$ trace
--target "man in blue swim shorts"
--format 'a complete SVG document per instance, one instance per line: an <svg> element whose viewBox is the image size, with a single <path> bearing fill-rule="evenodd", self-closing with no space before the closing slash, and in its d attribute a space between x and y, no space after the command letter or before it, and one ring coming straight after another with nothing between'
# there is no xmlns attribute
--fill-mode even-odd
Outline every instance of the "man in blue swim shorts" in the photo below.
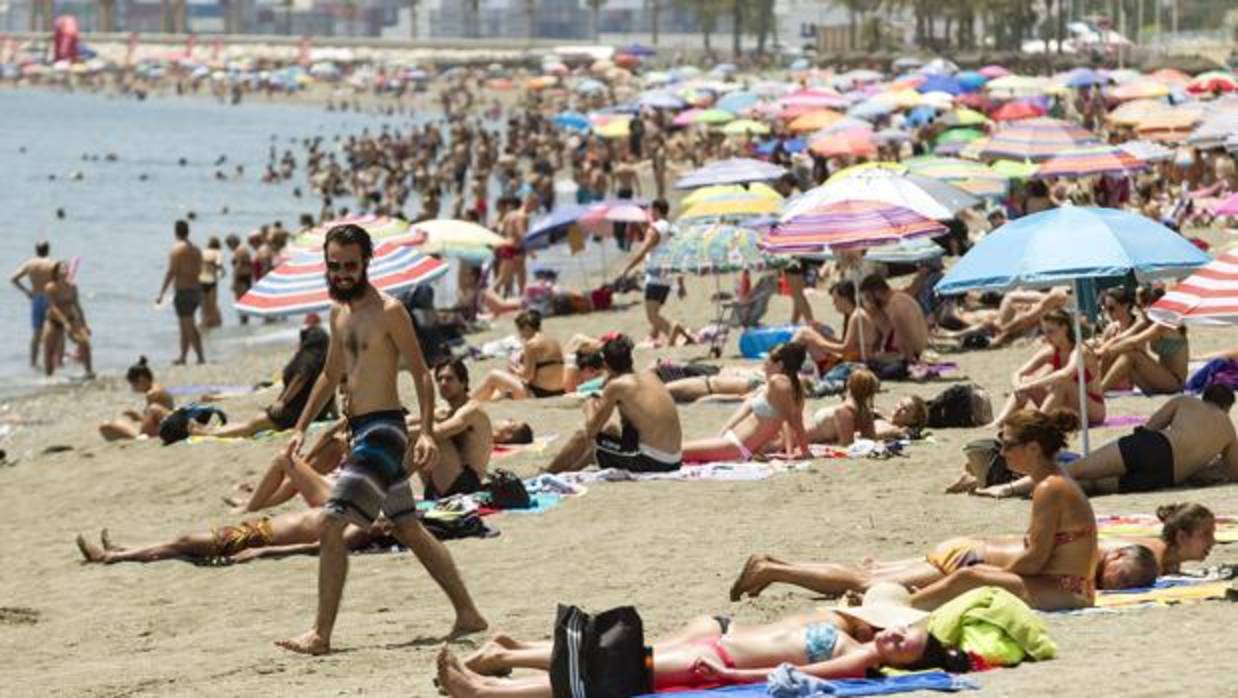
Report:
<svg viewBox="0 0 1238 698"><path fill-rule="evenodd" d="M306 429L346 375L345 413L348 417L353 446L326 503L319 558L318 605L315 627L301 636L275 643L294 652L317 655L330 652L330 641L347 572L347 553L342 534L348 522L367 528L381 512L393 523L393 535L411 550L450 599L456 613L452 637L484 630L488 624L474 605L447 548L423 527L418 519L407 466L418 472L433 467L439 454L434 436L434 387L409 316L400 302L369 284L367 270L373 247L367 231L355 225L340 225L329 230L325 238L324 257L328 289L333 302L330 314L331 340L324 369L317 380L286 450L290 458L300 452ZM416 387L422 428L410 452L397 381L400 359L407 364Z"/></svg>
<svg viewBox="0 0 1238 698"><path fill-rule="evenodd" d="M31 300L31 322L33 332L30 347L30 364L32 368L38 366L38 359L49 302L44 289L50 281L56 261L50 258L50 244L46 241L39 241L35 247L35 256L22 263L11 277L11 283ZM25 287L22 282L24 278L29 278L30 288Z"/></svg>

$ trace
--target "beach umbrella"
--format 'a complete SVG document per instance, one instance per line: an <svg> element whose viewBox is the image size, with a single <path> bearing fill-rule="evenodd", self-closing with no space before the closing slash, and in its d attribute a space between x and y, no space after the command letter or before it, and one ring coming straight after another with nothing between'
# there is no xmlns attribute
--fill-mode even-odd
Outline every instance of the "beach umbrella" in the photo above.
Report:
<svg viewBox="0 0 1238 698"><path fill-rule="evenodd" d="M1169 160L1174 157L1174 151L1158 143L1142 140L1124 142L1118 145L1119 148L1134 157L1149 162Z"/></svg>
<svg viewBox="0 0 1238 698"><path fill-rule="evenodd" d="M1065 74L1062 82L1067 86L1073 88L1081 88L1105 84L1109 81L1107 77L1099 72L1085 67L1081 67L1069 71Z"/></svg>
<svg viewBox="0 0 1238 698"><path fill-rule="evenodd" d="M290 243L292 247L297 248L321 251L327 232L335 226L348 224L358 226L366 230L372 240L376 242L404 237L408 235L410 224L406 221L385 216L367 214L333 220L319 225L294 237Z"/></svg>
<svg viewBox="0 0 1238 698"><path fill-rule="evenodd" d="M630 134L631 118L621 117L617 118L612 118L599 125L593 126L593 132L597 135L604 138L627 138Z"/></svg>
<svg viewBox="0 0 1238 698"><path fill-rule="evenodd" d="M1148 168L1147 163L1114 146L1103 145L1064 151L1040 164L1035 176L1040 178L1055 177L1078 177L1108 174L1113 175L1126 175Z"/></svg>
<svg viewBox="0 0 1238 698"><path fill-rule="evenodd" d="M805 107L813 109L842 108L848 105L846 98L835 92L816 88L797 91L778 98L778 104L784 108L797 107Z"/></svg>
<svg viewBox="0 0 1238 698"><path fill-rule="evenodd" d="M563 204L556 207L549 213L536 218L530 222L528 231L524 237L522 247L527 250L533 250L545 248L558 241L566 238L570 230L586 212L590 211L589 205L577 204Z"/></svg>
<svg viewBox="0 0 1238 698"><path fill-rule="evenodd" d="M750 196L758 196L781 202L784 198L779 192L768 185L760 182L754 182L746 185L718 185L699 188L684 197L680 202L680 206L689 207L705 201L712 201L725 200L733 198L746 198Z"/></svg>
<svg viewBox="0 0 1238 698"><path fill-rule="evenodd" d="M789 130L796 133L813 132L828 126L843 118L842 114L826 109L817 109L795 117L788 125Z"/></svg>
<svg viewBox="0 0 1238 698"><path fill-rule="evenodd" d="M919 127L928 124L936 119L938 110L934 107L930 105L921 105L910 110L905 117L905 124L913 128Z"/></svg>
<svg viewBox="0 0 1238 698"><path fill-rule="evenodd" d="M813 140L835 134L860 131L873 131L873 125L868 122L848 116L843 116L836 121L811 134L810 140Z"/></svg>
<svg viewBox="0 0 1238 698"><path fill-rule="evenodd" d="M1196 111L1180 109L1167 109L1143 118L1135 125L1135 129L1140 137L1155 141L1176 143L1186 140L1190 135L1193 129L1201 121L1201 115Z"/></svg>
<svg viewBox="0 0 1238 698"><path fill-rule="evenodd" d="M1114 209L1069 206L1045 211L1013 220L985 236L949 270L934 287L938 294L951 295L977 290L1005 291L1018 287L1047 287L1064 284L1074 284L1076 303L1088 292L1087 279L1120 278L1132 274L1142 281L1181 275L1207 263L1210 258L1179 234L1144 216ZM1087 415L1084 367L1080 361L1078 376L1081 415ZM1075 313L1076 346L1082 346L1081 313ZM1085 455L1089 450L1089 438L1085 423L1083 440Z"/></svg>
<svg viewBox="0 0 1238 698"><path fill-rule="evenodd" d="M1238 91L1238 79L1233 75L1224 71L1208 71L1197 76L1189 81L1186 85L1187 91L1193 94L1201 94L1208 93L1217 94Z"/></svg>
<svg viewBox="0 0 1238 698"><path fill-rule="evenodd" d="M1209 116L1187 137L1186 142L1190 145L1204 149L1223 147L1229 137L1238 132L1238 112L1220 112Z"/></svg>
<svg viewBox="0 0 1238 698"><path fill-rule="evenodd" d="M642 93L637 99L637 104L642 107L658 109L682 109L685 105L685 101L665 90L653 90Z"/></svg>
<svg viewBox="0 0 1238 698"><path fill-rule="evenodd" d="M762 233L755 228L726 223L680 226L679 231L655 250L648 259L648 266L659 273L721 274L742 270L761 270L768 267L785 265L790 259L767 253L760 248Z"/></svg>
<svg viewBox="0 0 1238 698"><path fill-rule="evenodd" d="M1045 115L1045 111L1032 103L1020 101L1006 103L1000 107L991 114L992 119L999 121L1010 121L1034 118Z"/></svg>
<svg viewBox="0 0 1238 698"><path fill-rule="evenodd" d="M954 77L943 74L928 75L915 89L921 93L934 92L943 92L952 96L960 94L965 91L963 85Z"/></svg>
<svg viewBox="0 0 1238 698"><path fill-rule="evenodd" d="M977 72L989 79L999 78L1011 74L1009 70L1000 65L990 64L980 68Z"/></svg>
<svg viewBox="0 0 1238 698"><path fill-rule="evenodd" d="M587 116L578 112L572 112L562 112L554 116L551 120L554 125L560 128L581 131L588 131L590 128L590 123Z"/></svg>
<svg viewBox="0 0 1238 698"><path fill-rule="evenodd" d="M990 165L990 169L997 174L1012 180L1025 180L1029 179L1035 175L1038 169L1038 165L1029 161L1018 162L1020 161L1002 159L995 162Z"/></svg>
<svg viewBox="0 0 1238 698"><path fill-rule="evenodd" d="M645 203L633 200L615 199L592 203L578 220L582 226L598 227L614 223L647 223L650 219Z"/></svg>
<svg viewBox="0 0 1238 698"><path fill-rule="evenodd" d="M691 108L678 113L672 120L672 125L676 126L685 127L690 126L695 123L694 118L704 110L695 108Z"/></svg>
<svg viewBox="0 0 1238 698"><path fill-rule="evenodd" d="M957 74L954 77L964 92L974 92L982 88L990 78L979 72L975 71L965 71Z"/></svg>
<svg viewBox="0 0 1238 698"><path fill-rule="evenodd" d="M1026 159L1036 161L1048 159L1063 150L1094 144L1095 139L1093 135L1076 124L1061 120L1042 117L1022 120L1008 124L996 132L980 152L981 157L997 158Z"/></svg>
<svg viewBox="0 0 1238 698"><path fill-rule="evenodd" d="M1173 85L1185 85L1191 80L1191 76L1184 72L1173 68L1162 68L1151 73L1147 76L1151 79Z"/></svg>
<svg viewBox="0 0 1238 698"><path fill-rule="evenodd" d="M715 105L718 108L733 113L738 114L742 112L755 104L760 100L760 96L754 92L748 91L735 91L721 97Z"/></svg>
<svg viewBox="0 0 1238 698"><path fill-rule="evenodd" d="M738 119L725 124L720 130L727 135L765 135L770 132L770 128L767 124L749 119Z"/></svg>
<svg viewBox="0 0 1238 698"><path fill-rule="evenodd" d="M758 160L746 158L735 158L714 162L693 171L676 181L675 189L689 189L718 184L736 184L750 182L767 181L777 179L787 172L784 168Z"/></svg>
<svg viewBox="0 0 1238 698"><path fill-rule="evenodd" d="M875 246L866 249L864 255L865 259L884 264L917 264L944 256L945 250L930 238L926 237L916 237L902 240L896 243ZM818 254L810 254L800 255L806 258L821 261L833 261L836 257L832 249L827 249Z"/></svg>
<svg viewBox="0 0 1238 698"><path fill-rule="evenodd" d="M1112 123L1129 126L1133 126L1153 116L1167 112L1172 111L1171 107L1163 101L1156 99L1138 99L1123 103L1108 113L1105 118Z"/></svg>
<svg viewBox="0 0 1238 698"><path fill-rule="evenodd" d="M794 138L780 139L770 139L760 144L756 149L756 154L768 157L773 155L780 142L784 151L788 153L798 153L804 151L807 147L806 139L799 137Z"/></svg>
<svg viewBox="0 0 1238 698"><path fill-rule="evenodd" d="M1001 196L1007 193L1010 180L982 164L962 159L931 156L925 156L903 162L911 173L944 181L976 196L989 197Z"/></svg>
<svg viewBox="0 0 1238 698"><path fill-rule="evenodd" d="M853 106L847 111L847 115L861 119L870 120L875 120L894 111L895 107L890 103L878 100L874 98L870 98Z"/></svg>
<svg viewBox="0 0 1238 698"><path fill-rule="evenodd" d="M325 311L331 306L325 276L325 265L322 250L298 250L287 260L279 264L264 276L236 302L234 307L242 314L263 317L281 317ZM395 240L377 245L368 268L368 281L378 289L393 295L438 278L447 272L449 265Z"/></svg>
<svg viewBox="0 0 1238 698"><path fill-rule="evenodd" d="M1220 256L1177 284L1148 309L1148 314L1154 321L1173 326L1190 325L1238 325L1238 252L1230 251ZM1238 201L1234 207L1238 213Z"/></svg>
<svg viewBox="0 0 1238 698"><path fill-rule="evenodd" d="M886 161L871 161L846 167L833 173L826 181L826 184L839 181L854 175L870 170L877 169L888 170L898 174L902 174L906 173L908 168L902 163Z"/></svg>
<svg viewBox="0 0 1238 698"><path fill-rule="evenodd" d="M464 258L473 261L484 261L489 259L494 249L508 244L506 239L482 226L470 221L453 219L433 219L415 223L410 227L408 243L426 254Z"/></svg>
<svg viewBox="0 0 1238 698"><path fill-rule="evenodd" d="M990 121L983 113L966 107L962 107L950 111L940 117L938 121L948 127L959 127L978 126L986 124Z"/></svg>
<svg viewBox="0 0 1238 698"><path fill-rule="evenodd" d="M707 109L699 112L694 116L692 120L694 124L707 124L711 125L722 124L729 122L735 119L735 115L729 112L718 109Z"/></svg>
<svg viewBox="0 0 1238 698"><path fill-rule="evenodd" d="M684 208L679 217L679 221L707 218L740 218L776 214L781 210L783 201L756 194L732 195L723 198L702 200Z"/></svg>
<svg viewBox="0 0 1238 698"><path fill-rule="evenodd" d="M942 181L918 174L903 174L896 170L881 168L870 168L838 180L829 181L787 202L780 220L785 223L809 211L834 203L846 201L877 201L892 207L908 209L923 217L936 220L952 219L959 211L981 204L978 198Z"/></svg>
<svg viewBox="0 0 1238 698"><path fill-rule="evenodd" d="M605 92L607 88L606 84L596 79L588 78L577 83L574 88L577 92L584 94L593 94Z"/></svg>
<svg viewBox="0 0 1238 698"><path fill-rule="evenodd" d="M879 144L888 145L912 141L912 136L909 132L894 128L886 128L874 133L874 138Z"/></svg>
<svg viewBox="0 0 1238 698"><path fill-rule="evenodd" d="M942 132L937 137L934 142L937 145L952 143L968 143L985 136L984 132L973 128L953 128Z"/></svg>
<svg viewBox="0 0 1238 698"><path fill-rule="evenodd" d="M1012 74L990 80L985 86L985 91L991 94L1010 96L1010 97L1043 94L1049 86L1048 78L1017 75Z"/></svg>
<svg viewBox="0 0 1238 698"><path fill-rule="evenodd" d="M809 143L809 150L824 157L840 157L844 156L859 157L866 157L876 155L877 147L873 139L871 130L856 130L834 133L813 139Z"/></svg>
<svg viewBox="0 0 1238 698"><path fill-rule="evenodd" d="M955 63L947 59L940 57L933 59L918 69L918 72L928 75L949 75L958 72L959 68Z"/></svg>
<svg viewBox="0 0 1238 698"><path fill-rule="evenodd" d="M643 45L638 42L635 42L617 49L617 53L621 53L644 58L656 55L656 49Z"/></svg>
<svg viewBox="0 0 1238 698"><path fill-rule="evenodd" d="M1119 85L1108 91L1108 97L1115 100L1123 101L1139 99L1152 99L1166 97L1170 91L1168 85L1162 82L1148 79L1139 79Z"/></svg>
<svg viewBox="0 0 1238 698"><path fill-rule="evenodd" d="M806 208L792 216L786 216L770 229L762 242L763 249L771 252L785 254L820 253L829 248L841 249L870 247L898 242L908 238L941 234L946 231L945 226L910 209L874 200L841 200Z"/></svg>

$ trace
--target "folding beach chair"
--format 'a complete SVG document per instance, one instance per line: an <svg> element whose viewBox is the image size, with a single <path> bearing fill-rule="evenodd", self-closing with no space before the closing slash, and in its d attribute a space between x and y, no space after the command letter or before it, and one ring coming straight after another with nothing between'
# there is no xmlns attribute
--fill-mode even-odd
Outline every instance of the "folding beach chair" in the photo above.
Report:
<svg viewBox="0 0 1238 698"><path fill-rule="evenodd" d="M719 329L710 338L709 354L716 358L720 357L731 327L746 328L758 326L768 310L769 301L778 291L778 275L774 273L763 276L745 298L718 302L715 324Z"/></svg>

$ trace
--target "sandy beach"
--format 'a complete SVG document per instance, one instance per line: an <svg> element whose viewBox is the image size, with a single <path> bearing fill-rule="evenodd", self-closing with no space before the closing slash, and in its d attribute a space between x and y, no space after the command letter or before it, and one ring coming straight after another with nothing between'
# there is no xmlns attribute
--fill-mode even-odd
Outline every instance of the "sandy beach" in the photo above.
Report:
<svg viewBox="0 0 1238 698"><path fill-rule="evenodd" d="M0 483L10 499L0 520L0 653L6 661L0 696L249 695L433 695L433 658L451 621L450 606L409 553L354 556L332 656L313 659L291 655L272 644L309 628L315 603L316 558L299 557L224 568L199 568L180 562L84 567L72 540L79 531L93 537L105 526L119 544L150 543L233 520L223 500L236 480L253 479L285 441L281 438L164 446L152 441L103 444L94 425L139 402L121 379L110 379L9 402L0 417L17 425L3 446L17 465L0 467ZM506 513L487 519L502 535L448 544L491 628L533 638L549 638L556 602L575 603L593 611L630 603L641 611L649 638L672 630L697 613L732 613L741 622L762 620L827 602L806 591L774 586L757 599L728 604L727 589L748 554L764 551L786 559L846 562L916 556L949 535L1022 532L1031 504L940 494L958 473L961 444L988 433L981 430L941 430L894 460L815 460L809 470L755 482L604 483L542 515ZM1086 616L1047 616L1060 659L974 676L987 696L1059 694L1101 696L1232 695L1234 604L1211 603ZM292 347L244 354L221 364L187 368L155 367L165 386L248 383L274 374ZM1219 514L1238 513L1238 485L1093 499L1096 514L1151 512L1162 503L1197 500ZM491 415L527 418L539 434L558 433L552 451L581 420L576 400L496 403ZM547 320L544 330L557 337L619 329L643 337L644 315L631 294L622 310ZM951 355L968 378L990 388L1008 385L1008 374L1032 349L1026 341L1008 349ZM686 301L671 300L668 316L695 322L710 315L711 280L692 280ZM681 409L687 438L714 433L733 407L702 404ZM877 405L891 407L900 395L933 396L947 384L886 383ZM1200 354L1232 343L1233 330L1191 330L1192 351ZM1151 414L1161 400L1126 396L1109 402L1110 414ZM548 461L550 454L522 453L496 464L528 476ZM241 417L266 405L268 392L224 401L228 414ZM1238 545L1217 546L1208 563L1238 563ZM777 297L766 320L779 323L790 314L788 299ZM510 334L510 321L501 320L473 343ZM819 316L837 325L826 295L812 298ZM485 638L480 634L453 645L467 653ZM1121 430L1093 430L1094 444L1115 437ZM668 352L681 358L698 357L703 351L689 347ZM475 380L498 361L471 364ZM405 403L412 403L412 388L404 378ZM637 355L641 365L656 356L647 350ZM807 411L831 401L813 400Z"/></svg>

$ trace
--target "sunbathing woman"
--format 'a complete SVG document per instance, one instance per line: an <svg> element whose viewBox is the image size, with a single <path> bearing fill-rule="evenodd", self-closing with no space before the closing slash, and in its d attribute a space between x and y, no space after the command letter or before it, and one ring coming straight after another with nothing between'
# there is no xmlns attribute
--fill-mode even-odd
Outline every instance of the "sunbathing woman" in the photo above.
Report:
<svg viewBox="0 0 1238 698"><path fill-rule="evenodd" d="M520 364L511 363L509 370L491 370L472 395L473 399L480 401L498 400L505 396L514 399L554 397L564 395L564 353L559 343L541 333L541 314L529 309L517 315L514 321L524 347Z"/></svg>
<svg viewBox="0 0 1238 698"><path fill-rule="evenodd" d="M910 396L900 399L889 421L875 411L874 398L880 387L879 381L874 374L866 369L860 369L851 373L846 382L846 397L841 405L822 407L813 414L807 433L810 443L823 443L849 446L858 438L887 440L905 438L908 434L908 429L922 429L927 421L927 406L923 399L916 396Z"/></svg>
<svg viewBox="0 0 1238 698"><path fill-rule="evenodd" d="M1136 308L1135 296L1127 287L1114 287L1106 290L1102 295L1102 308L1108 320L1100 336L1089 343L1094 349L1100 361L1102 375L1106 375L1118 355L1112 352L1112 347L1119 341L1124 340L1143 326L1143 321ZM1121 389L1130 386L1114 385L1113 389Z"/></svg>
<svg viewBox="0 0 1238 698"><path fill-rule="evenodd" d="M805 357L804 345L792 342L774 346L763 365L768 380L765 388L746 401L724 426L721 436L687 442L683 446L683 458L685 462L706 462L740 460L746 461L772 447L779 448L795 456L808 456L808 443L803 421L804 394L798 374Z"/></svg>
<svg viewBox="0 0 1238 698"><path fill-rule="evenodd" d="M1139 332L1116 341L1105 348L1102 356L1109 364L1102 385L1104 390L1118 389L1123 386L1134 385L1146 394L1168 394L1181 392L1187 378L1190 350L1185 328L1176 328L1153 322Z"/></svg>
<svg viewBox="0 0 1238 698"><path fill-rule="evenodd" d="M1046 313L1040 324L1046 346L1041 349L1013 375L1013 386L1015 390L994 422L998 426L1015 411L1028 407L1047 413L1055 409L1062 409L1077 413L1079 409L1078 382L1078 362L1083 360L1087 402L1087 421L1092 425L1102 423L1106 416L1103 392L1100 386L1100 372L1098 359L1086 346L1080 347L1075 346L1071 314L1059 309Z"/></svg>
<svg viewBox="0 0 1238 698"><path fill-rule="evenodd" d="M1066 444L1068 432L1078 428L1078 417L1062 409L1047 413L1022 409L1008 417L1002 428L1002 453L1011 469L1031 477L1033 484L1031 519L1024 541L1025 548L1012 560L1001 566L986 563L962 568L919 590L913 597L913 606L927 610L932 610L965 592L981 586L997 586L1012 592L1036 609L1051 610L1082 608L1093 605L1095 590L1095 567L1099 558L1095 515L1083 490L1059 466L1054 457Z"/></svg>
<svg viewBox="0 0 1238 698"><path fill-rule="evenodd" d="M765 370L741 366L726 366L713 375L687 377L667 382L666 386L677 403L689 403L705 401L719 401L738 400L762 389L766 382Z"/></svg>
<svg viewBox="0 0 1238 698"><path fill-rule="evenodd" d="M1195 503L1179 503L1159 507L1156 511L1157 518L1163 523L1159 538L1132 538L1136 542L1151 550L1156 559L1161 574L1180 574L1182 562L1202 561L1207 558L1215 544L1216 520L1214 514L1205 506Z"/></svg>
<svg viewBox="0 0 1238 698"><path fill-rule="evenodd" d="M282 373L283 388L279 396L264 411L245 422L237 422L214 428L203 427L190 420L191 434L224 438L247 438L263 431L283 431L294 427L309 398L315 383L325 364L329 338L328 332L317 325L301 329L299 346L293 357L285 366ZM335 402L331 400L316 419L331 418L335 412Z"/></svg>
<svg viewBox="0 0 1238 698"><path fill-rule="evenodd" d="M821 678L863 677L868 670L886 666L917 670L939 667L958 672L970 670L970 660L957 650L946 648L921 627L912 627L925 616L897 603L907 592L889 584L879 590L893 601L884 603L875 602L848 609L819 610L764 625L741 625L723 616L703 616L689 623L677 635L652 643L652 669L654 689L762 681L782 663L790 663L803 672ZM450 696L476 698L499 697L548 698L553 694L548 673L512 679L495 678L517 668L549 670L552 644L547 642L524 642L500 635L463 662L444 648L439 656L438 683Z"/></svg>
<svg viewBox="0 0 1238 698"><path fill-rule="evenodd" d="M146 402L144 409L140 413L134 410L126 410L121 419L103 423L99 427L99 431L105 440L111 441L136 438L141 435L153 437L158 436L160 423L174 408L173 398L164 387L156 383L145 356L141 356L138 362L130 367L126 374L126 379L133 391L143 394Z"/></svg>
<svg viewBox="0 0 1238 698"><path fill-rule="evenodd" d="M896 583L915 589L941 580L955 571L980 564L1005 567L1026 550L1022 536L967 537L948 538L923 556L889 561L866 560L856 565L833 563L787 562L765 554L751 555L730 589L730 599L737 602L744 596L755 598L771 585L781 583L800 587L828 596L838 596L851 592L863 593L877 583ZM1093 579L1098 589L1121 589L1149 586L1163 569L1166 573L1177 572L1159 564L1159 557L1151 547L1157 539L1135 538L1109 541L1114 545L1104 547Z"/></svg>
<svg viewBox="0 0 1238 698"><path fill-rule="evenodd" d="M857 361L861 359L861 337L863 341L865 356L875 356L881 351L881 336L866 310L856 307L856 288L852 281L841 281L830 287L830 295L835 309L842 316L844 331L841 341L828 337L816 325L806 325L796 330L791 340L804 345L809 355L817 365L820 373L824 374L834 365L843 361Z"/></svg>

